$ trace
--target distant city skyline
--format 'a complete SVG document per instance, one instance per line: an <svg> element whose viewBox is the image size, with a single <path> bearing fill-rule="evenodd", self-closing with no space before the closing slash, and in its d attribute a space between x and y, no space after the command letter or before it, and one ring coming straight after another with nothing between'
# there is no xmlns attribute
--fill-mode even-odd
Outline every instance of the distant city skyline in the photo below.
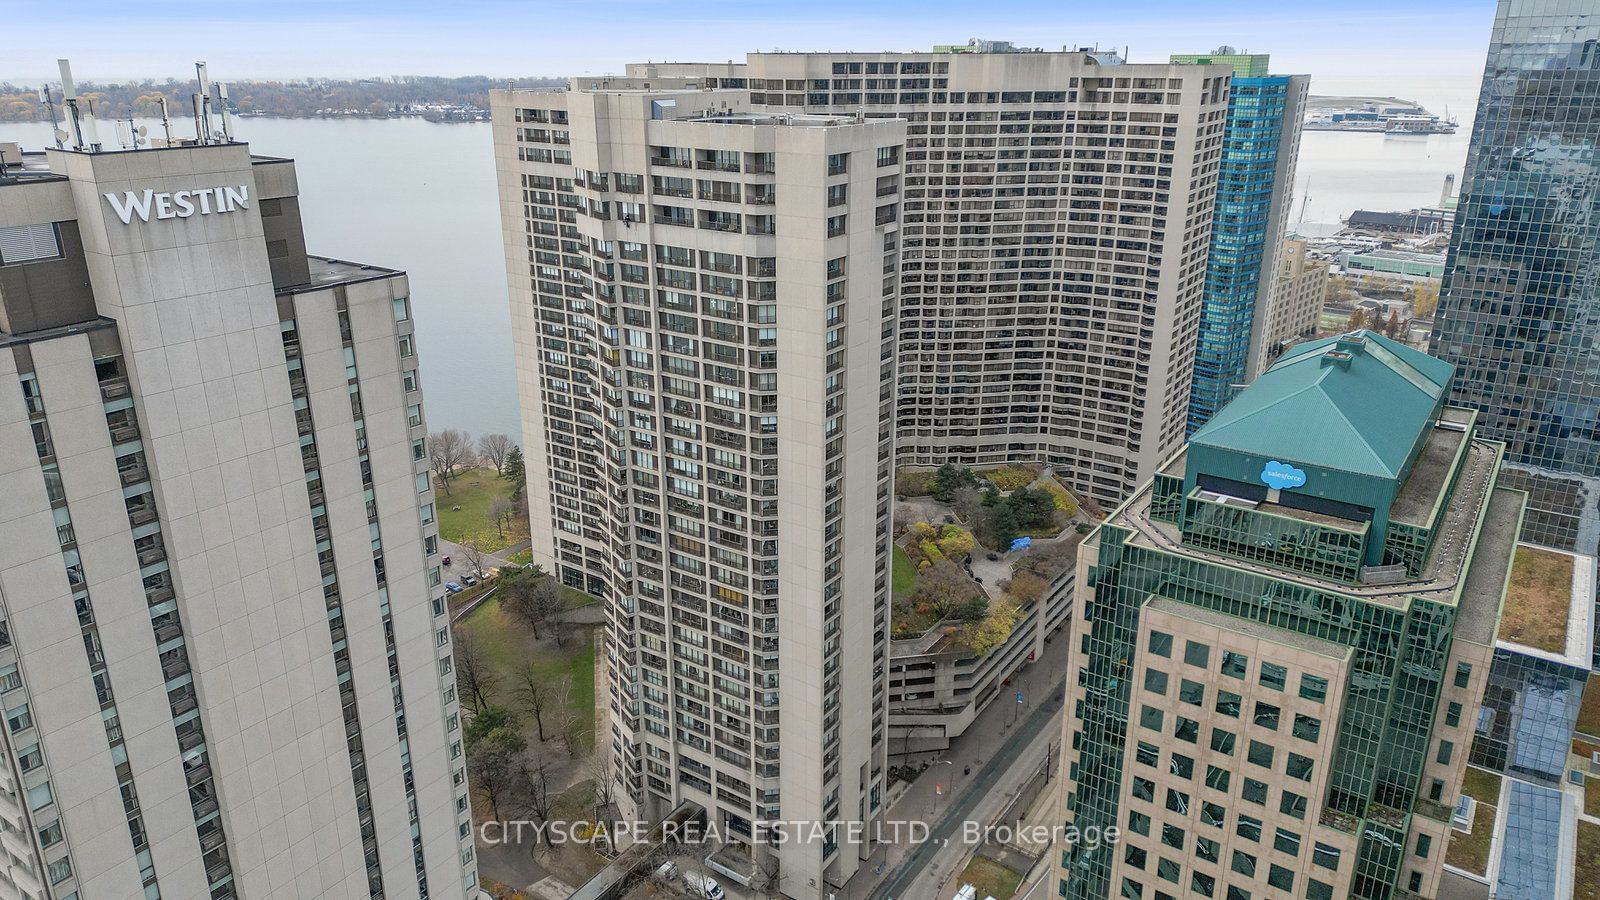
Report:
<svg viewBox="0 0 1600 900"><path fill-rule="evenodd" d="M758 3L737 8L740 18L706 18L703 7L676 0L625 0L605 6L605 18L594 18L592 6L568 1L540 3L547 28L528 34L504 27L509 11L525 17L528 7L505 0L465 3L453 9L409 0L390 2L201 2L184 0L132 7L95 0L72 0L48 6L26 4L8 14L7 30L13 46L35 48L38 55L10 55L0 80L24 85L55 79L54 57L71 57L81 81L182 78L196 59L207 59L218 78L376 77L394 75L581 75L620 71L624 65L675 47L672 61L724 61L750 50L909 51L981 37L1058 50L1064 45L1130 48L1133 61L1164 62L1169 53L1206 52L1221 44L1272 54L1274 71L1336 77L1361 76L1467 75L1480 73L1494 3L1485 0L1424 0L1401 7L1373 0L1356 0L1335 8L1298 0L1264 17L1255 3L1229 0L1198 6L1163 0L1133 9L1099 7L1063 15L1061 7L1038 0L1021 0L974 15L971 6L946 0L894 0L870 5L827 0L801 7ZM590 40L546 40L556 33Z"/></svg>

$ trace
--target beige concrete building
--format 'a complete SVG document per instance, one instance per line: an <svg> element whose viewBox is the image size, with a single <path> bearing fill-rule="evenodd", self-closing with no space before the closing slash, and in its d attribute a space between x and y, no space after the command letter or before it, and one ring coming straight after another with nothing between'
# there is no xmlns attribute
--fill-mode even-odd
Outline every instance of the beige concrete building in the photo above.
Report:
<svg viewBox="0 0 1600 900"><path fill-rule="evenodd" d="M163 148L47 150L0 172L0 699L6 710L0 773L7 897L328 898L466 897L476 886L476 872L429 478L420 443L425 429L405 274L305 255L294 163L255 155L220 131L204 142Z"/></svg>
<svg viewBox="0 0 1600 900"><path fill-rule="evenodd" d="M626 75L641 81L749 91L753 107L771 112L842 113L907 120L899 282L896 453L901 465L980 464L1030 460L1051 465L1073 489L1110 506L1128 495L1183 441L1232 69L1223 65L1124 64L1111 53L1027 51L990 44L944 53L750 53L742 64L630 64Z"/></svg>
<svg viewBox="0 0 1600 900"><path fill-rule="evenodd" d="M701 806L715 832L713 866L742 881L754 874L789 897L823 897L850 876L872 843L849 838L842 823L875 821L883 812L893 378L893 334L905 126L901 121L751 113L749 91L688 89L619 79L566 91L496 91L491 100L522 406L535 561L605 600L611 732L596 737L612 751L623 815L653 821L686 801ZM775 820L836 823L775 840Z"/></svg>
<svg viewBox="0 0 1600 900"><path fill-rule="evenodd" d="M1265 310L1264 331L1256 349L1260 355L1252 371L1264 371L1289 345L1314 335L1326 300L1329 281L1329 267L1328 262L1311 258L1307 254L1307 245L1304 240L1288 239L1283 242L1271 299Z"/></svg>

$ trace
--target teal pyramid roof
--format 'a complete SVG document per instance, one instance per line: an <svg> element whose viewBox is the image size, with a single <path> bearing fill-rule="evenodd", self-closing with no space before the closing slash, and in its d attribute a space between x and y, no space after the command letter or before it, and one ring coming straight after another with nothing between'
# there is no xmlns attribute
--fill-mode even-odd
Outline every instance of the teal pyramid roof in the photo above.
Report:
<svg viewBox="0 0 1600 900"><path fill-rule="evenodd" d="M1321 466L1325 468L1378 477L1399 478L1428 428L1453 371L1453 366L1367 329L1296 345L1192 436L1191 443Z"/></svg>

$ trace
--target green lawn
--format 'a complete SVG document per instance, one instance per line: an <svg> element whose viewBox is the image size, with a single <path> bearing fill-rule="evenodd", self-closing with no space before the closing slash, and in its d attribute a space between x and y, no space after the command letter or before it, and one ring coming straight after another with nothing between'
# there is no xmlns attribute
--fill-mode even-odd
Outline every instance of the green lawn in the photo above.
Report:
<svg viewBox="0 0 1600 900"><path fill-rule="evenodd" d="M1022 879L1021 875L995 861L982 856L975 855L958 877L958 884L971 884L975 887L977 898L993 897L997 900L1005 900L1015 895Z"/></svg>
<svg viewBox="0 0 1600 900"><path fill-rule="evenodd" d="M1574 900L1600 900L1600 826L1580 820L1577 827Z"/></svg>
<svg viewBox="0 0 1600 900"><path fill-rule="evenodd" d="M1588 678L1577 723L1577 730L1596 737L1600 737L1600 673L1591 673Z"/></svg>
<svg viewBox="0 0 1600 900"><path fill-rule="evenodd" d="M1468 765L1464 772L1462 788L1463 793L1491 806L1497 805L1501 786L1501 777L1494 773Z"/></svg>
<svg viewBox="0 0 1600 900"><path fill-rule="evenodd" d="M570 707L584 721L586 730L593 730L595 695L594 672L594 647L591 627L569 627L564 648L557 649L547 633L544 640L535 641L526 627L503 612L497 595L476 609L455 627L470 634L474 645L482 651L493 669L502 675L495 703L513 705L520 672L528 661L533 661L544 677L553 681L565 674L571 677L573 688Z"/></svg>
<svg viewBox="0 0 1600 900"><path fill-rule="evenodd" d="M1496 808L1489 804L1480 802L1475 809L1472 834L1466 834L1452 829L1449 834L1449 841L1446 853L1446 863L1481 876L1486 875L1490 856L1491 843L1496 817Z"/></svg>
<svg viewBox="0 0 1600 900"><path fill-rule="evenodd" d="M526 521L517 521L502 534L490 519L490 506L495 496L509 497L513 486L495 474L493 468L480 468L463 471L450 480L450 494L435 477L435 483L440 535L444 540L459 543L476 536L481 550L493 551L528 540L528 527Z"/></svg>
<svg viewBox="0 0 1600 900"><path fill-rule="evenodd" d="M531 549L526 549L513 554L507 558L512 564L520 566L526 565L532 561L532 553Z"/></svg>
<svg viewBox="0 0 1600 900"><path fill-rule="evenodd" d="M895 597L908 596L913 589L917 574L917 570L914 562L903 548L896 544L892 551L893 568L892 581L892 592Z"/></svg>

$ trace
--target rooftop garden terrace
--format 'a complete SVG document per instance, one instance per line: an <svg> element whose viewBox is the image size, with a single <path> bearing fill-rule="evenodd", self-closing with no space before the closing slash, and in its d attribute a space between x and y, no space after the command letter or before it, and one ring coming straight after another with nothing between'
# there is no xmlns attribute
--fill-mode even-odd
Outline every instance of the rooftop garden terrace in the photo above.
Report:
<svg viewBox="0 0 1600 900"><path fill-rule="evenodd" d="M1565 654L1576 558L1569 554L1519 543L1515 552L1498 633L1499 639L1558 654Z"/></svg>
<svg viewBox="0 0 1600 900"><path fill-rule="evenodd" d="M1056 576L1072 565L1077 541L1091 528L1074 495L1034 467L1010 466L988 472L996 478L982 477L962 467L947 466L935 472L898 472L897 485L903 501L896 514L891 635L896 641L923 639L929 646L916 652L985 653L1005 643L1028 606L1044 596ZM1039 542L1013 551L1012 546L1019 537L1037 538ZM1002 492L1000 484L1015 485Z"/></svg>

